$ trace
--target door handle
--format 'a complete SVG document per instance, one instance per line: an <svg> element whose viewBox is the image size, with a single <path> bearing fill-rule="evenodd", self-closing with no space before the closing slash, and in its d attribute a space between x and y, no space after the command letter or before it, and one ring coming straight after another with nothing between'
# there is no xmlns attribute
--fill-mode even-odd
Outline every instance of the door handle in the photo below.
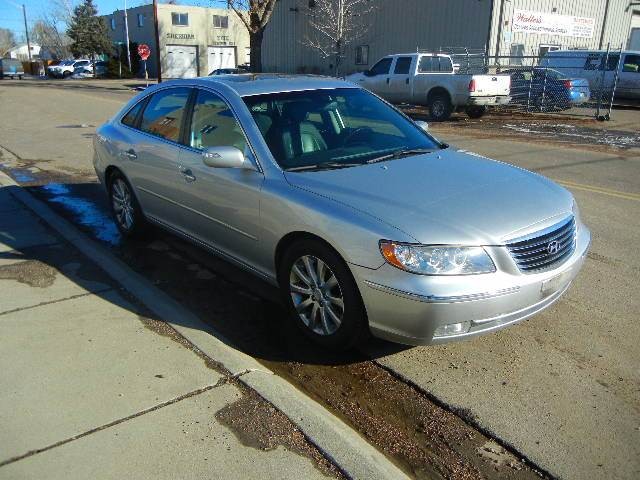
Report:
<svg viewBox="0 0 640 480"><path fill-rule="evenodd" d="M390 79L391 78L387 77L386 82L388 85L390 83Z"/></svg>
<svg viewBox="0 0 640 480"><path fill-rule="evenodd" d="M129 149L129 150L121 152L121 155L129 159L133 160L137 159L137 155L133 149Z"/></svg>
<svg viewBox="0 0 640 480"><path fill-rule="evenodd" d="M188 168L183 166L179 166L178 168L180 172L183 176L186 182L189 183L193 182L197 179L196 178L193 174L192 170Z"/></svg>
<svg viewBox="0 0 640 480"><path fill-rule="evenodd" d="M405 82L408 86L409 83L409 78L407 78Z"/></svg>

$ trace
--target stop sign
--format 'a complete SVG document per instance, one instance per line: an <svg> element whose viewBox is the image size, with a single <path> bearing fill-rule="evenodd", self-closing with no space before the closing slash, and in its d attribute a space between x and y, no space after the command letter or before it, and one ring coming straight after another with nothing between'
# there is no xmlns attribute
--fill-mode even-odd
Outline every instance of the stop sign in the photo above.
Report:
<svg viewBox="0 0 640 480"><path fill-rule="evenodd" d="M140 44L137 49L138 53L138 54L142 60L146 60L149 56L151 52L149 46L145 44Z"/></svg>

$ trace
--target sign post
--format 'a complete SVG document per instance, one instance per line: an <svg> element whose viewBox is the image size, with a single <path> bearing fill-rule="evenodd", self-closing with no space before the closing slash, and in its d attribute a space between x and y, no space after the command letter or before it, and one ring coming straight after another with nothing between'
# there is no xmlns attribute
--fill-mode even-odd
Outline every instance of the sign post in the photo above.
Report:
<svg viewBox="0 0 640 480"><path fill-rule="evenodd" d="M151 52L149 46L145 44L140 44L138 47L138 54L143 61L144 63L145 78L147 86L148 88L148 74L147 70L146 61L150 55Z"/></svg>

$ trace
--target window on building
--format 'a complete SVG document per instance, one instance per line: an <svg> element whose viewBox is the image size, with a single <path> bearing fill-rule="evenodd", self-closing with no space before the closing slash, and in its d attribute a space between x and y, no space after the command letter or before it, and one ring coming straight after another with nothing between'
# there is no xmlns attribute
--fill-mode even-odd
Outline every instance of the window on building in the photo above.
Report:
<svg viewBox="0 0 640 480"><path fill-rule="evenodd" d="M191 90L190 88L172 88L158 92L152 96L142 114L140 129L148 133L176 142L180 140L180 130L185 109Z"/></svg>
<svg viewBox="0 0 640 480"><path fill-rule="evenodd" d="M355 54L355 64L358 65L367 65L368 63L369 47L368 45L361 45L356 47Z"/></svg>
<svg viewBox="0 0 640 480"><path fill-rule="evenodd" d="M244 152L246 145L246 141L241 128L227 104L217 95L211 92L200 90L193 108L193 115L190 123L189 136L189 145L200 150L208 147L233 146Z"/></svg>
<svg viewBox="0 0 640 480"><path fill-rule="evenodd" d="M412 60L412 57L400 57L397 58L394 70L394 74L409 74L411 64Z"/></svg>
<svg viewBox="0 0 640 480"><path fill-rule="evenodd" d="M524 44L511 44L510 49L510 65L523 65L523 57L525 52L525 48Z"/></svg>
<svg viewBox="0 0 640 480"><path fill-rule="evenodd" d="M137 13L137 23L138 27L143 27L144 25L144 15L139 13L138 15Z"/></svg>
<svg viewBox="0 0 640 480"><path fill-rule="evenodd" d="M392 63L392 58L388 57L382 59L373 66L370 70L371 76L384 75L388 74Z"/></svg>
<svg viewBox="0 0 640 480"><path fill-rule="evenodd" d="M228 16L217 15L213 15L213 24L214 28L227 29L228 27Z"/></svg>
<svg viewBox="0 0 640 480"><path fill-rule="evenodd" d="M188 13L180 13L172 12L172 25L179 26L188 26Z"/></svg>
<svg viewBox="0 0 640 480"><path fill-rule="evenodd" d="M116 22L114 17L110 18L110 24L111 30L115 30L116 28Z"/></svg>

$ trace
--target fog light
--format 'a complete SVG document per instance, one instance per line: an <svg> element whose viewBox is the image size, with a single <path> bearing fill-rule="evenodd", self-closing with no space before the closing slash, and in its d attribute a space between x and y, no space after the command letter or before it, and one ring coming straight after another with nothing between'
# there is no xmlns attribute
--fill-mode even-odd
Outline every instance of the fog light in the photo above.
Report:
<svg viewBox="0 0 640 480"><path fill-rule="evenodd" d="M469 331L471 324L468 320L464 322L454 323L440 326L435 330L434 337L442 337L455 335L467 333Z"/></svg>

